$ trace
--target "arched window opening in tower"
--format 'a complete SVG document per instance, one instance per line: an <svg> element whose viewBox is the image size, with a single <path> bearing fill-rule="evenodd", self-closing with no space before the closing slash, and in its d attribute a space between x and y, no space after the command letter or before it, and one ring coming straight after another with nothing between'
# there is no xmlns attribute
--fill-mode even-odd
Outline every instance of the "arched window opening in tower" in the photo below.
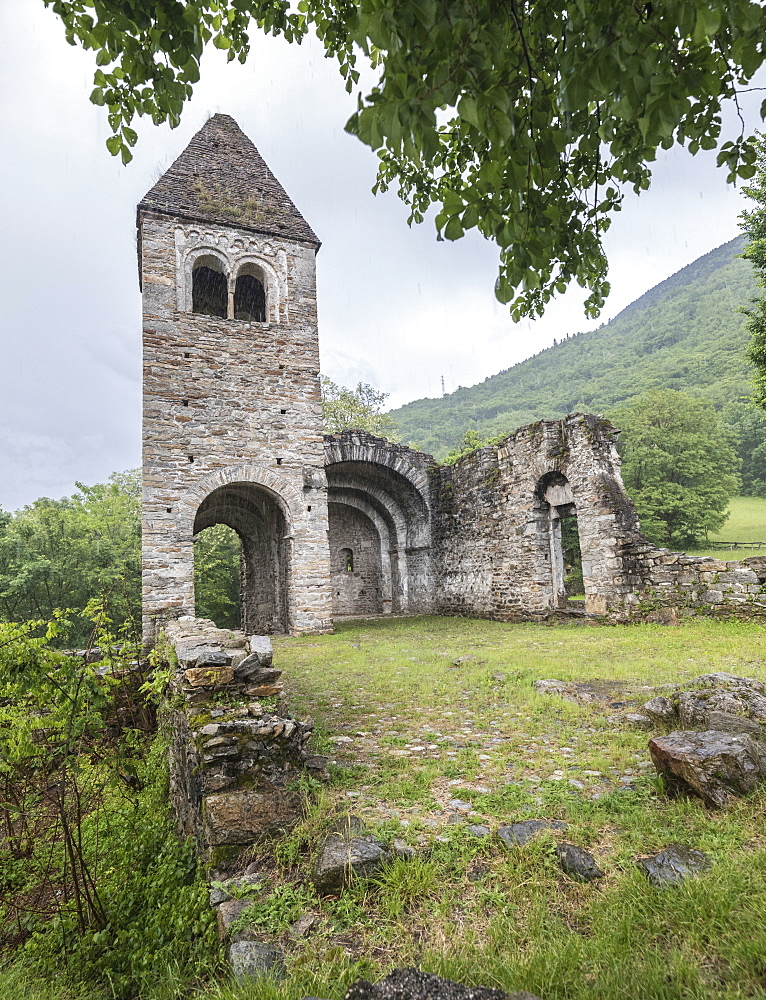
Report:
<svg viewBox="0 0 766 1000"><path fill-rule="evenodd" d="M226 276L222 272L211 267L206 264L199 264L193 268L192 277L192 311L197 314L226 318L228 314L228 293Z"/></svg>
<svg viewBox="0 0 766 1000"><path fill-rule="evenodd" d="M261 279L252 274L246 273L238 276L236 281L234 303L234 319L250 322L266 322L266 300L264 286Z"/></svg>
<svg viewBox="0 0 766 1000"><path fill-rule="evenodd" d="M343 571L350 573L354 572L354 559L353 550L349 548L342 548L339 553L341 566Z"/></svg>
<svg viewBox="0 0 766 1000"><path fill-rule="evenodd" d="M240 581L241 543L238 533L224 523L217 523L199 532L194 538L194 572L196 613L198 617L211 619L219 628L237 629L241 627Z"/></svg>

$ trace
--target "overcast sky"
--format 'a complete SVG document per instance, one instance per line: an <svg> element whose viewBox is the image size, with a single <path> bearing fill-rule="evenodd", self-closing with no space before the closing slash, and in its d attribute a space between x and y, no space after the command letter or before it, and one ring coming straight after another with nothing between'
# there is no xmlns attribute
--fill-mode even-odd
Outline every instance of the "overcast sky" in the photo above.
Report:
<svg viewBox="0 0 766 1000"><path fill-rule="evenodd" d="M562 336L595 326L583 316L579 289L553 304L542 321L514 324L492 294L497 265L497 248L473 236L454 244L436 241L432 223L409 229L406 208L395 195L373 196L376 156L342 130L356 100L347 96L334 63L324 60L317 44L291 46L273 38L258 38L248 65L226 64L224 54L212 49L204 58L201 82L176 131L141 121L134 161L124 168L103 147L108 134L104 110L90 105L94 56L66 45L60 21L38 0L0 0L0 506L12 511L42 495L56 497L72 493L75 481L102 482L111 472L140 465L140 309L135 246L135 205L211 113L231 113L256 146L324 244L317 259L322 370L342 385L365 381L390 394L389 406L440 393L442 376L448 391L477 382L533 354ZM708 155L692 158L681 150L667 155L656 168L654 189L639 199L632 198L608 235L613 293L601 319L608 319L655 283L734 236L743 202Z"/></svg>

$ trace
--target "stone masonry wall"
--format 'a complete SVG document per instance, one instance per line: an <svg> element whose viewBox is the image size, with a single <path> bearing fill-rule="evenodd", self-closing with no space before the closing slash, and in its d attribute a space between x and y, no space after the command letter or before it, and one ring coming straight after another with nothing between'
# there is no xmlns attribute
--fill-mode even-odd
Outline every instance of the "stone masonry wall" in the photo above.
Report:
<svg viewBox="0 0 766 1000"><path fill-rule="evenodd" d="M552 580L550 505L544 499L546 489L562 480L566 482L566 501L576 508L583 560L587 612L603 613L614 604L622 605L628 586L624 545L643 541L633 507L623 487L615 446L616 430L607 422L591 415L573 415L561 421L541 421L517 431L498 444L467 455L451 468L442 468L433 475L434 550L439 586L438 606L444 613L467 613L507 620L543 616L558 607Z"/></svg>
<svg viewBox="0 0 766 1000"><path fill-rule="evenodd" d="M362 431L355 430L325 436L325 465L330 505L330 530L334 545L341 545L340 521L334 526L333 521L345 506L357 509L372 523L378 536L381 556L383 603L383 611L428 613L434 609L434 597L438 584L433 575L429 471L435 464L431 456Z"/></svg>
<svg viewBox="0 0 766 1000"><path fill-rule="evenodd" d="M355 614L379 614L383 612L381 550L381 539L372 520L356 508L346 505L330 504L330 551L333 587L333 612L340 615ZM349 571L344 556L346 550L352 552L353 569Z"/></svg>
<svg viewBox="0 0 766 1000"><path fill-rule="evenodd" d="M326 758L314 756L308 747L313 726L310 720L302 722L288 716L281 705L281 671L273 667L271 645L267 637L248 637L242 632L217 629L210 621L185 617L167 623L164 635L179 664L170 689L170 720L173 732L170 758L171 798L181 835L194 837L199 855L210 867L220 870L236 859L244 848L267 835L286 829L301 817L301 799L295 783L303 772L325 778ZM261 701L279 699L274 709Z"/></svg>
<svg viewBox="0 0 766 1000"><path fill-rule="evenodd" d="M737 561L725 561L657 548L647 543L626 547L626 561L630 568L631 591L625 596L623 608L628 618L663 617L659 609L672 610L674 617L708 613L766 620L766 558L758 557Z"/></svg>
<svg viewBox="0 0 766 1000"><path fill-rule="evenodd" d="M205 227L205 240L222 255L257 254L281 275L284 299L278 322L254 323L193 314L178 308L178 291L185 244L199 237L200 226L145 212L141 214L142 280L144 302L143 543L144 563L143 596L148 635L154 631L153 620L193 614L193 538L197 508L214 489L240 482L251 484L255 496L277 503L285 516L289 543L288 626L293 631L328 630L331 626L331 600L318 357L314 247L274 237L257 236L210 224Z"/></svg>
<svg viewBox="0 0 766 1000"><path fill-rule="evenodd" d="M615 445L617 431L606 421L592 415L577 414L558 421L542 421L520 429L498 444L468 454L453 466L437 467L430 473L437 606L440 613L473 615L508 620L541 618L566 607L555 587L555 538L557 512L576 513L581 547L587 612L620 620L652 617L660 607L686 614L713 612L766 619L766 559L727 562L693 557L652 546L642 535L634 507L623 487Z"/></svg>

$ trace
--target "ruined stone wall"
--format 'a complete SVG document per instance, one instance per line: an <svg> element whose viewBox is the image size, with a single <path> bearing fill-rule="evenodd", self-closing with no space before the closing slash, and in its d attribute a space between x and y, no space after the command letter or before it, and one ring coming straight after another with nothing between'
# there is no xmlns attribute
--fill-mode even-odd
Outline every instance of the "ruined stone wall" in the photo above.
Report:
<svg viewBox="0 0 766 1000"><path fill-rule="evenodd" d="M148 634L153 631L152 619L194 613L192 539L198 507L214 489L241 482L251 484L254 496L276 503L286 520L287 568L286 618L290 630L328 630L331 626L331 600L319 379L314 247L272 236L258 236L210 224L200 226L144 211L141 215L142 281L144 302L143 545L144 564L143 597ZM186 312L183 285L190 252L197 252L203 242L230 261L257 256L274 275L278 297L265 324L215 318Z"/></svg>
<svg viewBox="0 0 766 1000"><path fill-rule="evenodd" d="M178 667L170 685L168 708L173 735L170 754L170 795L181 835L194 838L199 856L210 867L220 871L236 860L242 850L267 835L284 831L301 818L303 806L296 782L304 772L324 779L327 759L313 755L309 746L313 724L288 716L281 695L280 670L273 668L271 644L265 637L247 637L243 632L218 629L208 620L184 617L167 623L164 635L168 655L177 657Z"/></svg>
<svg viewBox="0 0 766 1000"><path fill-rule="evenodd" d="M766 557L756 557L738 561L726 561L694 556L655 547L648 543L638 543L626 547L625 556L630 569L631 590L624 598L623 608L629 618L653 617L663 621L662 609L671 609L675 617L710 613L736 617L766 619Z"/></svg>
<svg viewBox="0 0 766 1000"><path fill-rule="evenodd" d="M383 612L383 580L381 560L381 538L370 518L355 507L332 503L330 507L330 553L333 589L333 612L340 615L357 614L379 614ZM346 552L351 552L352 570L347 569Z"/></svg>
<svg viewBox="0 0 766 1000"><path fill-rule="evenodd" d="M591 415L573 415L563 420L541 421L516 431L499 444L470 453L449 469L443 468L433 475L434 563L436 568L438 609L445 613L464 613L506 620L541 617L560 606L554 589L551 541L551 510L558 501L549 491L564 490L560 498L562 509L576 508L582 550L587 612L602 613L614 605L622 606L630 585L625 545L642 541L635 512L622 484L615 444L616 433L609 423Z"/></svg>
<svg viewBox="0 0 766 1000"><path fill-rule="evenodd" d="M453 465L432 470L431 492L437 608L441 613L474 615L502 620L538 619L568 607L562 588L557 586L556 545L560 545L560 514L577 514L587 612L620 621L657 617L657 609L671 609L674 616L709 612L766 619L766 558L727 562L690 556L652 546L642 535L634 507L623 486L615 447L616 431L608 422L591 415L573 415L563 420L539 422L518 430L499 444L472 452Z"/></svg>
<svg viewBox="0 0 766 1000"><path fill-rule="evenodd" d="M454 465L435 467L431 474L431 497L433 516L433 542L437 608L440 613L496 618L500 611L493 599L494 561L501 559L506 547L501 515L503 496L495 447L487 447L473 453Z"/></svg>

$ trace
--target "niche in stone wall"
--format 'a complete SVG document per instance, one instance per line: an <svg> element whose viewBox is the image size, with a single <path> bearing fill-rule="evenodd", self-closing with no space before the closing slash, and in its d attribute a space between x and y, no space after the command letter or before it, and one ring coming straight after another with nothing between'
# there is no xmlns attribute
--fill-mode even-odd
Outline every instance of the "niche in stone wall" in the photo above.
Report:
<svg viewBox="0 0 766 1000"><path fill-rule="evenodd" d="M194 313L222 318L226 318L228 313L228 283L221 261L213 255L204 255L196 259L192 272L192 309Z"/></svg>
<svg viewBox="0 0 766 1000"><path fill-rule="evenodd" d="M250 322L265 322L267 317L266 288L265 276L261 268L251 263L246 263L240 268L236 278L234 296L234 319Z"/></svg>

